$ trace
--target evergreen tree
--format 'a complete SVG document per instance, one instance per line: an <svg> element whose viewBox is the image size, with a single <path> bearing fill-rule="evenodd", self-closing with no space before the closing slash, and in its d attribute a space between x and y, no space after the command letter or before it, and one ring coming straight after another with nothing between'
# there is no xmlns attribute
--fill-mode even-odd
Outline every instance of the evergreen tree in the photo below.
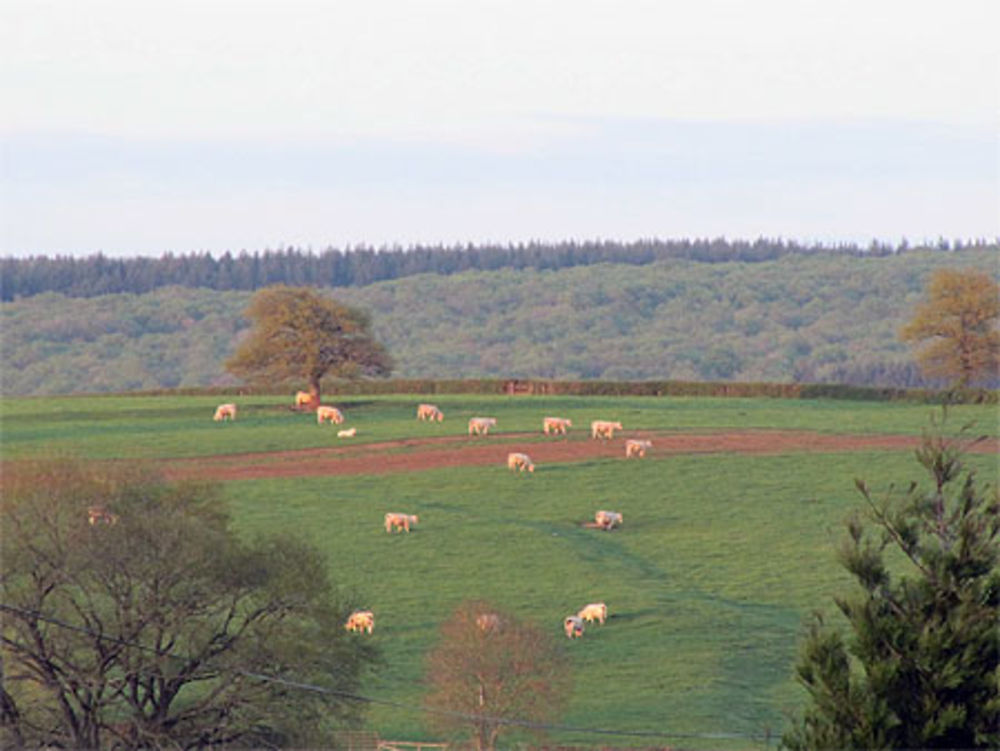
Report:
<svg viewBox="0 0 1000 751"><path fill-rule="evenodd" d="M998 535L1000 520L996 488L981 486L974 472L962 463L960 439L945 439L936 427L926 437L916 456L932 480L929 488L913 483L901 499L890 490L886 498L877 501L864 481L856 483L867 504L867 523L857 515L848 522L849 537L840 553L840 561L860 585L860 591L834 600L850 625L849 639L827 626L820 615L814 615L796 671L809 695L809 703L800 721L783 739L789 749L950 749L997 748L1000 744L1000 696L998 686L1000 580Z"/></svg>

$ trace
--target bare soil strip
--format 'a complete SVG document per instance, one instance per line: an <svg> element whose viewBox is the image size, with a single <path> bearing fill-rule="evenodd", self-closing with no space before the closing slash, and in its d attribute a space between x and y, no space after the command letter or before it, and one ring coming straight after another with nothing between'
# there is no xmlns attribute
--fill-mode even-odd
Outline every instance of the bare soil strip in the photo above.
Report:
<svg viewBox="0 0 1000 751"><path fill-rule="evenodd" d="M161 466L169 478L209 478L222 481L288 477L411 472L450 467L488 465L506 466L507 452L520 449L530 454L536 464L578 462L602 458L624 459L623 440L603 441L559 438L544 442L517 443L517 438L538 437L536 433L506 434L497 436L469 438L462 436L392 441L326 448L202 457L164 461ZM779 454L800 452L827 453L874 450L912 450L920 445L920 437L905 435L840 435L793 431L760 430L690 434L630 431L628 436L651 439L654 445L645 461L666 455L718 453ZM991 439L968 448L973 453L1000 453L1000 439Z"/></svg>

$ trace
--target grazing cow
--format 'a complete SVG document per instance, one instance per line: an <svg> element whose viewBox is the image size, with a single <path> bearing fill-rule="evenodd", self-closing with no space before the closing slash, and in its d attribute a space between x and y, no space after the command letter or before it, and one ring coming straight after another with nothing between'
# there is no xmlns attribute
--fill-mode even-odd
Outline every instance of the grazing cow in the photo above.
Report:
<svg viewBox="0 0 1000 751"><path fill-rule="evenodd" d="M564 623L564 630L567 637L571 639L582 637L584 630L584 621L578 616L572 615L565 618Z"/></svg>
<svg viewBox="0 0 1000 751"><path fill-rule="evenodd" d="M101 523L109 525L117 524L118 516L114 514L102 506L92 506L87 508L88 519L88 523L93 526Z"/></svg>
<svg viewBox="0 0 1000 751"><path fill-rule="evenodd" d="M310 406L312 403L312 396L309 392L299 391L295 394L295 407Z"/></svg>
<svg viewBox="0 0 1000 751"><path fill-rule="evenodd" d="M555 417L543 417L543 431L546 435L553 434L560 434L565 435L568 428L572 426L571 419Z"/></svg>
<svg viewBox="0 0 1000 751"><path fill-rule="evenodd" d="M419 404L417 410L417 419L420 420L438 421L439 422L443 421L443 413L436 405L428 404Z"/></svg>
<svg viewBox="0 0 1000 751"><path fill-rule="evenodd" d="M498 630L500 626L500 618L498 614L492 613L482 613L477 616L476 623L479 629L484 632L492 632Z"/></svg>
<svg viewBox="0 0 1000 751"><path fill-rule="evenodd" d="M605 530L609 530L623 523L623 515L618 512L600 510L595 513L595 520L596 524Z"/></svg>
<svg viewBox="0 0 1000 751"><path fill-rule="evenodd" d="M333 423L340 424L344 422L344 417L340 410L331 406L320 406L316 408L317 422L319 424L323 424L325 420L333 424Z"/></svg>
<svg viewBox="0 0 1000 751"><path fill-rule="evenodd" d="M592 603L587 605L578 612L577 617L590 623L596 620L603 625L607 618L607 607L605 603Z"/></svg>
<svg viewBox="0 0 1000 751"><path fill-rule="evenodd" d="M474 417L469 419L468 428L469 435L488 435L490 427L494 427L498 421L494 418L484 417Z"/></svg>
<svg viewBox="0 0 1000 751"><path fill-rule="evenodd" d="M353 427L349 429L338 430L337 437L341 438L348 437L354 437L357 432L357 427Z"/></svg>
<svg viewBox="0 0 1000 751"><path fill-rule="evenodd" d="M591 431L592 439L612 439L615 430L623 430L621 422L599 421L593 421L591 424Z"/></svg>
<svg viewBox="0 0 1000 751"><path fill-rule="evenodd" d="M345 625L346 630L354 632L364 631L370 635L374 627L374 616L371 611L365 610L363 611L354 611L349 617Z"/></svg>
<svg viewBox="0 0 1000 751"><path fill-rule="evenodd" d="M648 440L628 439L625 444L625 452L626 458L630 458L634 456L641 457L639 458L645 457L646 450L652 447L652 442Z"/></svg>
<svg viewBox="0 0 1000 751"><path fill-rule="evenodd" d="M419 523L419 519L417 515L410 515L403 513L390 512L385 514L384 521L386 532L391 533L394 529L409 532L411 525L415 525Z"/></svg>
<svg viewBox="0 0 1000 751"><path fill-rule="evenodd" d="M534 469L534 465L529 456L523 453L508 453L507 467L511 470L526 471L533 473Z"/></svg>
<svg viewBox="0 0 1000 751"><path fill-rule="evenodd" d="M218 405L213 418L215 421L234 420L236 419L237 406L232 403Z"/></svg>

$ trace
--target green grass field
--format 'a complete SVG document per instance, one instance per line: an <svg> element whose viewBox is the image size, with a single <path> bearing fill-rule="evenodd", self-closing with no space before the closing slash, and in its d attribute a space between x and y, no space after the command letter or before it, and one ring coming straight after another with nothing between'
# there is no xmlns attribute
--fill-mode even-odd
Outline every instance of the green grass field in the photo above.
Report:
<svg viewBox="0 0 1000 751"><path fill-rule="evenodd" d="M468 395L404 396L352 397L331 401L346 410L347 424L359 426L358 442L389 440L401 437L466 434L466 418L484 414L499 417L497 433L540 430L542 415L551 414L572 418L579 432L594 418L619 420L629 429L690 431L768 428L854 434L919 434L936 408L918 404L810 400L628 397L516 397ZM70 451L92 458L161 458L322 447L336 444L335 430L317 426L311 414L290 411L291 398L267 396L243 397L84 396L53 398L0 399L0 425L3 457L9 458L45 450ZM950 428L955 431L963 423L974 419L980 432L998 436L997 407L962 405L951 408ZM414 418L416 403L430 400L440 405L447 416L444 424L419 424ZM238 402L240 418L233 424L216 424L211 419L215 406L222 400Z"/></svg>
<svg viewBox="0 0 1000 751"><path fill-rule="evenodd" d="M540 466L532 476L511 475L503 466L463 467L422 472L241 481L225 486L237 528L248 536L280 529L298 531L328 554L331 575L357 603L376 612L375 639L386 661L363 694L415 707L421 703L424 656L435 643L440 622L465 598L485 598L545 625L570 650L576 684L564 725L663 733L662 739L559 732L550 741L565 744L733 749L764 748L763 734L779 735L804 698L792 675L803 619L816 607L832 614L832 597L851 585L834 560L846 516L862 504L853 480L862 476L877 490L924 478L910 451L750 456L729 454L655 456L643 461L602 459ZM630 429L691 431L760 428L800 429L836 433L921 433L934 409L923 405L778 400L439 396L431 399L446 411L443 425L414 421L415 396L344 399L348 425L359 426L357 442L464 433L466 417L483 413L499 417L499 431L538 431L545 413L571 417L579 432L593 418L619 419ZM1 401L3 458L57 451L98 458L123 457L157 458L337 445L334 430L285 409L288 400L266 397L241 400L237 423L219 425L210 420L217 397L80 397ZM419 712L374 705L368 714L370 726L386 738L433 740ZM590 601L607 601L611 618L572 644L561 635L561 619ZM975 419L978 431L997 435L997 407L953 408L948 429ZM600 507L622 511L626 522L620 531L606 533L580 526ZM419 514L421 522L410 535L386 535L381 518L389 510ZM969 458L987 480L996 482L997 458L981 455Z"/></svg>

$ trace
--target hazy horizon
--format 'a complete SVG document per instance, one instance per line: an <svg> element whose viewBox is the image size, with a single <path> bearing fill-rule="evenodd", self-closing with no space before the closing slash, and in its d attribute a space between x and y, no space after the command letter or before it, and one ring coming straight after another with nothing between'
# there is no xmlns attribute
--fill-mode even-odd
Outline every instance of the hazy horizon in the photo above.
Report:
<svg viewBox="0 0 1000 751"><path fill-rule="evenodd" d="M688 238L778 238L810 244L992 239L1000 235L997 134L1000 75L993 35L1000 22L1000 4L983 0L950 3L851 0L834 5L808 1L606 2L296 2L71 2L10 0L1 7L2 80L8 106L1 124L2 149L0 255L150 256L207 251L215 255L295 247L320 251L326 248Z"/></svg>

